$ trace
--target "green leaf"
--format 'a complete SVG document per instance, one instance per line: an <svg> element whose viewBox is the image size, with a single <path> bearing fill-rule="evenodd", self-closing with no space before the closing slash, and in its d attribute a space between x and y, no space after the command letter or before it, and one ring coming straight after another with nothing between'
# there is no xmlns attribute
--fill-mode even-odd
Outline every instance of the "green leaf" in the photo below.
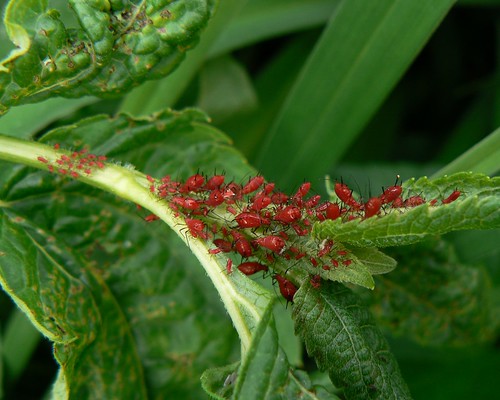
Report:
<svg viewBox="0 0 500 400"><path fill-rule="evenodd" d="M29 362L39 343L41 338L40 332L35 329L30 321L22 311L18 309L12 312L6 325L4 336L1 339L3 345L2 360L5 364L5 368L8 372L9 380L15 382L20 376Z"/></svg>
<svg viewBox="0 0 500 400"><path fill-rule="evenodd" d="M350 250L357 260L367 267L367 268L371 275L384 274L390 272L396 267L397 263L394 259L383 253L375 248L370 248L351 248Z"/></svg>
<svg viewBox="0 0 500 400"><path fill-rule="evenodd" d="M326 23L329 17L338 6L339 1L325 0L253 0L247 2L238 14L230 20L226 28L211 48L210 56L214 57L263 40L296 31L308 29Z"/></svg>
<svg viewBox="0 0 500 400"><path fill-rule="evenodd" d="M408 247L392 249L391 254L398 259L399 264L398 269L389 275L377 278L377 290L370 294L360 292L361 295L371 299L373 312L381 324L395 334L411 338L419 343L432 346L477 344L492 338L495 326L498 322L495 318L490 280L482 268L464 265L459 261L452 246L441 240L432 240Z"/></svg>
<svg viewBox="0 0 500 400"><path fill-rule="evenodd" d="M440 177L447 174L451 174L463 171L470 171L493 175L500 171L500 127L455 160L435 173L432 177Z"/></svg>
<svg viewBox="0 0 500 400"><path fill-rule="evenodd" d="M318 291L308 283L301 286L295 295L293 312L296 332L304 339L308 353L315 358L318 365L321 369L327 370L333 383L342 388L347 399L407 399L411 398L407 387L401 376L398 366L382 334L375 325L372 317L366 308L362 306L357 296L339 283L325 282Z"/></svg>
<svg viewBox="0 0 500 400"><path fill-rule="evenodd" d="M52 98L37 104L27 104L10 109L8 113L0 118L0 132L13 136L26 139L33 137L39 131L58 119L65 117L80 108L96 102L98 98L90 97L85 97L76 99Z"/></svg>
<svg viewBox="0 0 500 400"><path fill-rule="evenodd" d="M173 106L185 90L199 69L202 64L206 61L208 52L218 36L225 28L234 15L248 0L225 0L220 2L216 12L202 36L200 42L194 50L188 53L186 59L183 63L182 67L175 71L169 76L158 82L148 82L142 85L127 95L121 106L120 111L129 113L136 116L149 114Z"/></svg>
<svg viewBox="0 0 500 400"><path fill-rule="evenodd" d="M283 351L279 345L277 333L272 315L272 308L268 309L253 337L252 344L237 370L234 364L221 368L216 368L206 371L202 377L202 383L206 391L215 398L253 399L338 399L321 386L314 386L306 372L292 369Z"/></svg>
<svg viewBox="0 0 500 400"><path fill-rule="evenodd" d="M41 229L12 214L1 211L0 226L0 284L42 333L55 343L54 354L61 368L55 388L66 398L71 391L71 397L114 398L147 398L141 364L132 339L131 331L106 284L85 265L82 260L73 256L68 249L54 242L54 238Z"/></svg>
<svg viewBox="0 0 500 400"><path fill-rule="evenodd" d="M157 79L170 73L183 59L185 51L195 45L214 8L214 0L196 0L188 2L176 2L166 5L164 1L152 0L136 5L131 2L110 2L102 0L93 2L69 1L79 25L76 29L66 27L58 11L49 9L46 1L26 1L11 1L7 8L4 20L9 38L19 47L0 63L0 114L5 113L9 107L19 104L36 102L55 95L74 97L86 95L118 95L148 79Z"/></svg>
<svg viewBox="0 0 500 400"><path fill-rule="evenodd" d="M234 387L234 384L237 378L237 371L239 366L239 362L238 362L222 367L211 368L205 371L201 377L201 384L206 393L213 399L222 400L231 398Z"/></svg>
<svg viewBox="0 0 500 400"><path fill-rule="evenodd" d="M213 124L219 124L223 121L229 118L237 118L255 109L257 105L257 98L247 73L241 65L233 59L229 57L221 57L205 64L203 69L200 74L200 91L198 101L198 106L209 114L213 120Z"/></svg>
<svg viewBox="0 0 500 400"><path fill-rule="evenodd" d="M404 245L424 240L435 235L463 229L492 229L500 227L500 178L490 178L482 174L464 173L459 173L430 181L427 177L416 180L410 180L403 185L404 198L417 194L428 202L413 208L387 209L386 214L379 217L373 217L361 221L355 220L344 223L339 219L316 224L313 229L313 235L321 239L328 238L361 247L368 246L383 247L387 246ZM453 191L458 189L461 193L460 197L452 203L442 205L441 200L447 198ZM435 205L428 203L434 199L438 199Z"/></svg>
<svg viewBox="0 0 500 400"><path fill-rule="evenodd" d="M298 179L313 180L326 172L325 168L337 162L393 88L454 2L453 0L426 0L417 2L393 0L383 0L367 2L362 0L342 1L334 13L302 71L300 78L291 92L258 156L257 167L270 179L278 182L281 187L291 191Z"/></svg>

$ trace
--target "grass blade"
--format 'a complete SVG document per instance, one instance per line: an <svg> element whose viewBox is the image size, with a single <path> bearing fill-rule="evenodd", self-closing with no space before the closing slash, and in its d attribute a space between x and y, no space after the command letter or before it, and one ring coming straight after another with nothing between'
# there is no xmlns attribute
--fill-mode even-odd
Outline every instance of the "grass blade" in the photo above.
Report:
<svg viewBox="0 0 500 400"><path fill-rule="evenodd" d="M312 179L326 172L328 166L339 160L405 71L454 2L450 0L426 0L418 2L404 2L396 0L387 0L372 2L355 0L342 2L331 19L276 121L258 158L257 165L269 179L278 181L285 189L289 190L298 177ZM303 170L307 164L307 173Z"/></svg>
<svg viewBox="0 0 500 400"><path fill-rule="evenodd" d="M500 171L500 128L498 128L488 136L452 162L435 173L432 177L434 178L462 171L470 171L492 175Z"/></svg>

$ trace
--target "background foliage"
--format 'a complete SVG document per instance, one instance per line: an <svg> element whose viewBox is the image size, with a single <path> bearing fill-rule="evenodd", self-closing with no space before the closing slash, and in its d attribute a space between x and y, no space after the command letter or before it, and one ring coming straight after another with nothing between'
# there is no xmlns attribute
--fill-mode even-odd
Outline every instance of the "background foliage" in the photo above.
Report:
<svg viewBox="0 0 500 400"><path fill-rule="evenodd" d="M213 124L231 137L235 145L261 173L287 191L295 189L304 179L311 180L316 191L324 194L324 173L344 180L364 194L393 183L396 173L404 177L431 175L466 152L500 126L500 88L498 63L500 2L493 0L382 2L315 0L222 0L218 11L197 45L173 74L158 81L147 82L127 93L133 82L122 82L116 97L105 100L90 96L74 99L54 98L38 103L14 107L0 119L0 132L22 138L39 138L52 129L90 117L86 124L101 123L97 114L124 111L139 116L170 107L199 106L211 116ZM18 215L34 215L37 226L44 230L32 233L40 244L50 243L50 235L65 238L65 244L85 256L102 282L89 283L88 291L104 285L116 297L119 308L104 291L100 300L107 307L124 312L110 323L109 333L120 326L120 317L132 322L132 334L135 338L149 392L159 399L162 392L178 398L205 397L198 379L206 369L238 361L238 339L208 279L184 246L162 225L145 225L142 214L130 205L79 184L63 184L45 174L2 163L2 201L15 205ZM390 254L400 262L397 270L378 280L374 293L360 292L382 326L414 397L427 399L494 398L494 378L499 367L498 322L494 317L500 303L500 256L497 243L498 231L455 232L433 242L399 248ZM222 133L200 127L189 128L174 118L174 127L190 132L182 138L150 138L138 149L137 142L99 150L156 177L174 170L184 178L202 166L207 172L224 170L240 181L253 172ZM0 384L5 398L40 398L54 379L56 369L50 346L2 293L0 298L1 342ZM315 367L292 335L293 327L283 304L278 304L276 314L281 343L291 364L312 371ZM495 175L500 166L494 151L499 151L498 131L489 137L489 156L469 156L467 169ZM85 131L85 122L79 134L96 148L106 141L95 130ZM74 145L79 135L68 137L64 128L43 139ZM13 47L0 30L0 58L4 58ZM62 2L50 1L50 6L58 7L64 21L71 21L71 13ZM102 70L86 71L95 80ZM111 58L122 66L124 54ZM88 261L77 259L64 262L77 265ZM145 75L138 69L136 79L139 84ZM167 50L159 45L158 50L164 57ZM325 376L312 374L319 383Z"/></svg>

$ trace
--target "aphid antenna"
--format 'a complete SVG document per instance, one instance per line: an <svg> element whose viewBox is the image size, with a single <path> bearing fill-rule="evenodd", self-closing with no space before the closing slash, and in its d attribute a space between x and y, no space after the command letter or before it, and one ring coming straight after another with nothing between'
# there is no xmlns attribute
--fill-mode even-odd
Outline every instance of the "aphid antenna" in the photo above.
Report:
<svg viewBox="0 0 500 400"><path fill-rule="evenodd" d="M394 185L395 186L399 185L398 184L398 181L401 182L402 185L402 180L400 175L398 174L396 175L396 179Z"/></svg>

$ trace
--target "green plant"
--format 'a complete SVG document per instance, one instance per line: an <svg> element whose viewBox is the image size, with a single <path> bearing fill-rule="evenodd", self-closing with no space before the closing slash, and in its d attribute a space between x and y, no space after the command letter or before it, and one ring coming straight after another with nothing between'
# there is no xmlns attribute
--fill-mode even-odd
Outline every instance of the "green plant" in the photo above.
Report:
<svg viewBox="0 0 500 400"><path fill-rule="evenodd" d="M60 371L49 394L55 398L199 398L204 391L215 398L410 398L410 393L381 329L430 345L459 346L491 343L498 331L494 289L499 274L493 270L493 286L486 270L465 265L454 248L461 238L441 235L454 231L500 228L499 178L484 176L498 173L499 129L428 178L409 179L391 186L398 193L389 200L389 192L366 194L354 194L346 184L327 184L328 202L315 201L303 179L315 181L343 157L350 158L349 148L453 4L450 0L360 2L356 1L221 1L215 14L215 1L70 1L70 9L43 1L16 0L5 5L5 31L15 48L2 41L4 57L0 67L0 159L7 161L1 170L0 279L3 289L42 334L52 342ZM243 67L228 53L251 42L325 24L325 29L294 36L252 84ZM20 374L39 337L11 310L2 342L4 376L13 382ZM270 198L281 192L255 179L256 188L241 189L254 176L265 177L296 196L254 209L258 189ZM235 267L251 252L250 260L270 270L280 287L273 292L268 274L254 281ZM303 364L300 348L292 328L323 372ZM234 140L259 169L260 175L218 127L235 132ZM282 302L276 302L278 290L291 302L293 329ZM225 182L212 187L204 186L211 176L224 173ZM198 109L169 110L196 104L214 116L214 124ZM306 56L311 43L315 45L304 66L297 60ZM256 108L256 91L265 104ZM215 246L214 238L230 244ZM241 186L223 186L232 180ZM483 243L495 243L490 234ZM387 139L377 132L376 141Z"/></svg>

